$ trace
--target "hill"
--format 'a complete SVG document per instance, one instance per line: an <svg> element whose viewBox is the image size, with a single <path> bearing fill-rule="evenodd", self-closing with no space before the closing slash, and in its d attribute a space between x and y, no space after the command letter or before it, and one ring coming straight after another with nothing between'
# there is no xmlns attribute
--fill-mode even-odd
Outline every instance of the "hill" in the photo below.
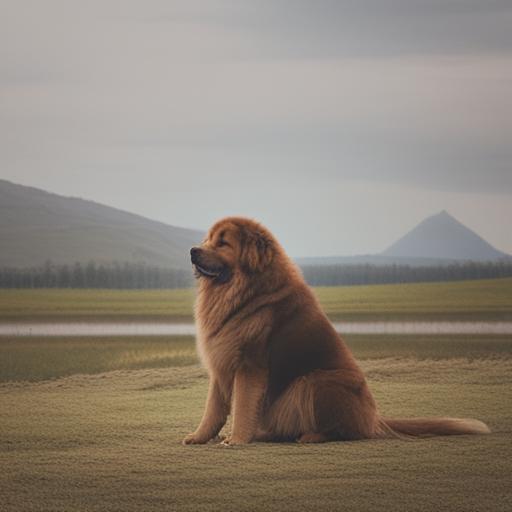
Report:
<svg viewBox="0 0 512 512"><path fill-rule="evenodd" d="M354 265L367 264L380 266L393 265L406 265L416 267L445 266L466 261L483 262L492 262L501 260L512 261L512 256L498 250L473 231L458 221L445 210L427 218L381 253L351 256L312 257L298 258L297 262L301 265Z"/></svg>
<svg viewBox="0 0 512 512"><path fill-rule="evenodd" d="M41 265L47 260L60 264L79 262L85 263L92 260L99 262L141 262L171 268L189 268L188 252L191 246L197 244L203 236L203 232L173 226L80 198L60 196L35 188L15 184L4 180L0 180L0 266L10 266L23 267Z"/></svg>
<svg viewBox="0 0 512 512"><path fill-rule="evenodd" d="M506 254L496 249L481 237L445 211L438 214L428 217L387 249L380 254L385 257L402 258L433 258L457 260L488 261L494 261L510 257Z"/></svg>
<svg viewBox="0 0 512 512"><path fill-rule="evenodd" d="M15 184L5 180L0 180L0 267L24 267L39 266L49 259L56 264L85 263L93 260L99 263L124 262L141 262L166 268L190 268L188 256L189 248L199 242L204 234L200 231L173 226L91 201L73 197L65 197L35 188ZM463 261L495 261L505 259L509 261L512 257L496 249L474 232L444 211L426 219L380 254L369 255L298 258L297 263L302 266L371 264L379 266L394 265L407 265L415 267L447 265Z"/></svg>

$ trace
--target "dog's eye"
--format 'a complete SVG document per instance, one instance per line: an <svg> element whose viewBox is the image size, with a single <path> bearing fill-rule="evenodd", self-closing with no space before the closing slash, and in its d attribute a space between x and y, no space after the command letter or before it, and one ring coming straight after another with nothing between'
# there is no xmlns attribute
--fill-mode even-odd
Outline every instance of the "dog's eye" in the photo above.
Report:
<svg viewBox="0 0 512 512"><path fill-rule="evenodd" d="M217 243L217 247L229 246L229 245L225 240L221 239L219 239Z"/></svg>

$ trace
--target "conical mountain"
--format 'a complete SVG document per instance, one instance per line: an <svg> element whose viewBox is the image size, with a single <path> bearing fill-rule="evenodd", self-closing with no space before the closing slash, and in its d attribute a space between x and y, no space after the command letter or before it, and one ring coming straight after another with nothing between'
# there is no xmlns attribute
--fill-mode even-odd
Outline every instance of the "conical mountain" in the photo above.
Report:
<svg viewBox="0 0 512 512"><path fill-rule="evenodd" d="M58 264L86 263L92 260L102 263L121 262L142 262L168 268L190 268L189 249L201 240L203 232L169 225L124 211L83 199L57 195L35 188L15 184L4 180L0 180L0 267L9 266L23 267L40 265L49 260Z"/></svg>
<svg viewBox="0 0 512 512"><path fill-rule="evenodd" d="M452 260L493 261L511 257L498 250L477 234L445 211L436 214L427 218L381 253L381 256L399 258L432 258Z"/></svg>

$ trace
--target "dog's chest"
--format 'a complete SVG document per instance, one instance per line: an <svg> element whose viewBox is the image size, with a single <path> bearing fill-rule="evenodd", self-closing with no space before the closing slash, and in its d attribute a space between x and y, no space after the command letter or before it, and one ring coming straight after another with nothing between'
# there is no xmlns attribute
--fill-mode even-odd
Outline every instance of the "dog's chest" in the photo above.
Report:
<svg viewBox="0 0 512 512"><path fill-rule="evenodd" d="M219 333L212 335L208 335L198 326L197 342L196 342L198 355L203 366L217 374L225 374L233 372L239 364L241 357L241 349L243 342L240 337L225 333Z"/></svg>
<svg viewBox="0 0 512 512"><path fill-rule="evenodd" d="M239 315L234 317L220 326L212 326L207 322L197 321L197 350L202 363L209 371L225 375L233 373L242 362L261 365L261 353L265 346L271 327L271 312L267 309L262 309L248 315Z"/></svg>

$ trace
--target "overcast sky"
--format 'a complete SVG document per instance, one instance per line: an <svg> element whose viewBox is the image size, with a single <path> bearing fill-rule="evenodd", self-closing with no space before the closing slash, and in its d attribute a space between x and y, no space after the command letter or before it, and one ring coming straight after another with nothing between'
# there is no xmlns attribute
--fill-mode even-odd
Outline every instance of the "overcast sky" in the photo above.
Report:
<svg viewBox="0 0 512 512"><path fill-rule="evenodd" d="M269 225L293 256L373 253L384 249L425 217L445 209L503 251L512 251L512 1L331 0L175 1L170 0L110 1L0 0L0 177L62 194L87 198L172 224L204 229L221 216L232 214L252 216Z"/></svg>

